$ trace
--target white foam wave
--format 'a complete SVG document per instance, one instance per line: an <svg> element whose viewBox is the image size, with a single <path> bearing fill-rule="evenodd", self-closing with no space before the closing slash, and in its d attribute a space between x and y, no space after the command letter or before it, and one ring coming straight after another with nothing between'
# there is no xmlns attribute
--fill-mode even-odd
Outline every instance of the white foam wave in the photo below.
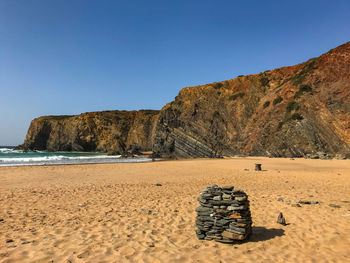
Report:
<svg viewBox="0 0 350 263"><path fill-rule="evenodd" d="M9 148L0 148L0 153L6 153L4 154L9 153L23 153L23 151L21 150L16 150Z"/></svg>
<svg viewBox="0 0 350 263"><path fill-rule="evenodd" d="M19 163L26 162L24 163L35 162L50 162L68 160L77 160L75 161L84 160L105 159L118 159L122 156L118 155L112 156L105 155L89 156L74 156L76 157L68 156L59 155L55 156L51 156L33 157L28 157L0 158L0 163L5 163L3 162L10 163Z"/></svg>
<svg viewBox="0 0 350 263"><path fill-rule="evenodd" d="M4 152L12 150L13 149L7 148L0 148L0 152Z"/></svg>

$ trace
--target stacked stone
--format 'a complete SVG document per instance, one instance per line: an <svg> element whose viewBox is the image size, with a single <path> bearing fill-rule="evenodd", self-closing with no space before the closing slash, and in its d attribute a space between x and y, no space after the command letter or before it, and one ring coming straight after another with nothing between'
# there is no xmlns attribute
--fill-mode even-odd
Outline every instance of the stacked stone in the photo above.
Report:
<svg viewBox="0 0 350 263"><path fill-rule="evenodd" d="M213 240L224 243L233 243L238 240L242 241L248 238L251 233L252 220L250 211L248 197L244 191L240 190L235 191L233 186L220 187L216 185L213 185L203 190L198 199L200 206L196 208L197 215L196 220L196 224L197 228L196 232L197 236L200 240Z"/></svg>

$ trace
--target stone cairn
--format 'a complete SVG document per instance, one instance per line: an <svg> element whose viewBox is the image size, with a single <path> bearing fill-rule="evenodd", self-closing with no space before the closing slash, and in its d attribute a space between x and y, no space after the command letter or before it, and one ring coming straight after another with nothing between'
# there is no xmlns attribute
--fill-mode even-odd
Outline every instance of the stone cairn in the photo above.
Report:
<svg viewBox="0 0 350 263"><path fill-rule="evenodd" d="M220 187L216 185L213 185L203 190L198 199L200 206L196 208L197 215L196 220L196 224L197 228L196 233L199 240L214 240L223 243L229 244L247 239L252 231L251 225L252 225L251 213L250 213L248 197L244 191L240 190L234 190L234 186L228 186Z"/></svg>

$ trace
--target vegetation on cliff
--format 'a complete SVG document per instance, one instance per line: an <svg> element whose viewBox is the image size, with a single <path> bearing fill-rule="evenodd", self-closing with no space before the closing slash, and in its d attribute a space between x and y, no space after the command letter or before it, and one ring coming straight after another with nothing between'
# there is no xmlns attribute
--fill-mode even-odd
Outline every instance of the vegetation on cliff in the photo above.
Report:
<svg viewBox="0 0 350 263"><path fill-rule="evenodd" d="M55 151L97 151L123 153L129 149L152 150L155 156L188 158L195 157L211 157L230 156L239 154L248 155L259 155L275 157L299 157L320 152L324 152L331 155L341 154L346 155L350 153L350 41L321 56L295 66L285 67L215 83L182 89L174 101L168 104L160 111L113 111L86 113L75 116L55 116L41 117L32 121L22 148L29 149Z"/></svg>
<svg viewBox="0 0 350 263"><path fill-rule="evenodd" d="M94 151L107 152L113 154L123 154L129 151L136 151L140 150L148 151L152 150L152 143L159 111L147 110L141 110L139 111L112 111L92 112L71 116L44 116L33 120L30 126L24 144L20 147L27 150L67 151Z"/></svg>
<svg viewBox="0 0 350 263"><path fill-rule="evenodd" d="M160 113L153 149L155 155L178 157L209 157L230 156L239 154L248 155L260 155L276 157L299 157L318 152L324 152L331 155L341 154L345 155L350 153L350 42L332 50L321 56L295 66L285 67L248 76L240 76L235 79L199 86L186 88L181 91L174 101L166 105Z"/></svg>

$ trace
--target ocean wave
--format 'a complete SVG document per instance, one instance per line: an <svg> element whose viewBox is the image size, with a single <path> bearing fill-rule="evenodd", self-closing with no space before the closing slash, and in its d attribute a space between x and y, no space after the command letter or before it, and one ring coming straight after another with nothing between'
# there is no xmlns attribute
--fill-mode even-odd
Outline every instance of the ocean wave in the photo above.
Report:
<svg viewBox="0 0 350 263"><path fill-rule="evenodd" d="M0 148L0 153L8 153L13 151L13 149L7 148Z"/></svg>
<svg viewBox="0 0 350 263"><path fill-rule="evenodd" d="M11 148L0 148L0 153L5 153L3 154L10 153L23 153L23 151L21 150L15 150Z"/></svg>
<svg viewBox="0 0 350 263"><path fill-rule="evenodd" d="M78 161L81 160L85 160L106 159L118 159L122 156L120 155L110 156L106 155L86 156L73 156L75 157L69 156L58 155L54 156L50 156L32 157L20 157L4 158L0 158L0 163L5 163L3 162L10 163L20 163L27 162L25 163L32 162L50 162L55 161L74 160Z"/></svg>
<svg viewBox="0 0 350 263"><path fill-rule="evenodd" d="M13 149L7 148L0 148L0 152L3 152L12 150Z"/></svg>

